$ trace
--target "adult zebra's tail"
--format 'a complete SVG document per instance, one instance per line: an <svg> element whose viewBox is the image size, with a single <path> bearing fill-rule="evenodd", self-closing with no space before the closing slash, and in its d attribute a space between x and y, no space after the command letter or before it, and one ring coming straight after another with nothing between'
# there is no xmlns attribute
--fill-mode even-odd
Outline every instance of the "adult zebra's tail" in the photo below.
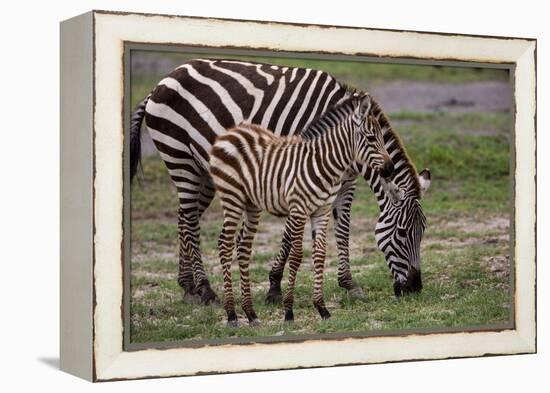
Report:
<svg viewBox="0 0 550 393"><path fill-rule="evenodd" d="M151 96L151 92L139 103L136 109L131 118L130 127L130 179L132 180L136 174L139 165L141 160L141 126L145 113L145 108Z"/></svg>

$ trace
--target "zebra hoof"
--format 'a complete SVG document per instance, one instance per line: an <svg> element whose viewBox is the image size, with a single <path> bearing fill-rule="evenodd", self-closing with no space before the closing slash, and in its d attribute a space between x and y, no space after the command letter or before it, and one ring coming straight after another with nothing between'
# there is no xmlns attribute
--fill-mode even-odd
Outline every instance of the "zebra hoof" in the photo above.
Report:
<svg viewBox="0 0 550 393"><path fill-rule="evenodd" d="M201 297L197 294L192 293L188 292L185 292L183 295L183 302L187 304L199 304L201 301Z"/></svg>
<svg viewBox="0 0 550 393"><path fill-rule="evenodd" d="M268 304L280 304L282 301L282 294L280 289L270 288L266 296L265 303Z"/></svg>
<svg viewBox="0 0 550 393"><path fill-rule="evenodd" d="M293 310L289 310L285 311L285 319L284 317L285 322L294 322L294 317Z"/></svg>
<svg viewBox="0 0 550 393"><path fill-rule="evenodd" d="M331 315L329 311L325 308L321 313L320 311L320 315L323 320L327 320L330 319Z"/></svg>
<svg viewBox="0 0 550 393"><path fill-rule="evenodd" d="M200 299L201 304L206 305L217 303L218 299L217 296L213 290L209 287L209 286L203 289Z"/></svg>
<svg viewBox="0 0 550 393"><path fill-rule="evenodd" d="M237 328L239 327L239 323L237 319L233 320L228 320L227 323L227 327L232 328Z"/></svg>
<svg viewBox="0 0 550 393"><path fill-rule="evenodd" d="M330 312L328 310L325 306L317 306L316 304L315 308L316 307L320 315L323 320L328 320L331 316Z"/></svg>
<svg viewBox="0 0 550 393"><path fill-rule="evenodd" d="M358 287L356 287L349 290L348 291L348 296L353 300L359 300L364 302L367 301L367 297L362 288Z"/></svg>
<svg viewBox="0 0 550 393"><path fill-rule="evenodd" d="M261 326L261 322L258 318L254 318L256 319L253 319L249 321L249 325L252 327L257 327Z"/></svg>

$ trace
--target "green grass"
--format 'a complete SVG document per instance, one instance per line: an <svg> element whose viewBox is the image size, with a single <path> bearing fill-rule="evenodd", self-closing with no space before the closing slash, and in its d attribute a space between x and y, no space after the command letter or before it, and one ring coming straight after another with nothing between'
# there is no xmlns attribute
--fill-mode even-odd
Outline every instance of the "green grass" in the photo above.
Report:
<svg viewBox="0 0 550 393"><path fill-rule="evenodd" d="M510 304L508 222L509 202L509 115L504 113L483 114L399 113L389 117L404 140L409 154L419 168L430 167L433 177L432 186L422 203L429 224L422 245L422 270L424 289L421 294L395 299L392 284L383 256L376 247L373 235L378 209L371 192L364 181L360 181L352 211L351 267L354 278L367 293L367 302L351 301L338 286L336 278L337 260L333 231L329 232L324 293L332 318L322 322L311 305L312 281L310 242L306 235L306 255L297 280L295 314L296 322L290 326L283 323L282 306L265 306L263 299L268 287L269 264L276 256L281 241L283 221L265 214L261 223L251 264L251 277L255 308L263 324L258 328L250 328L243 322L238 330L225 327L225 314L221 305L205 306L183 304L177 283L176 194L161 160L156 155L143 160L144 177L132 189L131 342L154 342L235 337L298 335L317 333L383 331L387 330L450 327L455 328L507 323L511 315ZM222 218L219 205L216 199L203 218L201 247L214 290L220 295L222 284L216 245ZM238 273L233 269L234 290L239 301Z"/></svg>
<svg viewBox="0 0 550 393"><path fill-rule="evenodd" d="M282 322L282 307L264 305L263 299L264 290L254 290L254 303L264 325L259 328L251 328L245 325L238 329L225 328L225 316L222 308L216 305L212 306L187 305L180 301L178 285L171 279L154 281L154 287L150 280L138 278L132 279L132 286L148 287L146 294L141 297L139 302L132 302L132 342L152 342L210 338L305 334L309 333L364 332L372 330L393 330L397 329L478 326L503 323L509 316L508 284L506 278L493 275L482 262L484 258L507 251L503 245L477 246L443 253L435 250L425 251L423 255L423 271L425 286L421 294L395 299L391 290L386 269L380 256L371 257L363 263L366 268L355 272L355 278L362 287L367 288L368 302L351 301L337 286L333 275L326 278L325 289L326 298L332 313L332 319L322 322L311 305L312 278L309 269L300 270L297 282L295 311L296 321L291 327ZM267 269L253 261L251 279L253 287L265 284ZM234 276L234 286L238 286L238 279ZM214 279L214 285L220 285L219 280Z"/></svg>

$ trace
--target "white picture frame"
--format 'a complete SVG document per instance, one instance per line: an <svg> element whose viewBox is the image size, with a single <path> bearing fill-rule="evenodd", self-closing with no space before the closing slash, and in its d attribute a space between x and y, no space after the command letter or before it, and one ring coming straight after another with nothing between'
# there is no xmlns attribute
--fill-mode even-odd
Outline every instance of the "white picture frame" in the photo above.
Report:
<svg viewBox="0 0 550 393"><path fill-rule="evenodd" d="M489 37L375 29L231 20L177 16L93 11L61 23L61 369L91 381L98 381L327 366L509 354L534 353L536 349L536 39ZM134 43L217 48L221 47L348 56L367 56L380 59L413 59L418 62L471 62L510 65L513 69L514 101L514 141L512 151L514 158L514 205L512 231L514 274L514 323L510 328L493 331L474 331L343 338L336 340L313 339L300 342L255 343L157 349L153 348L125 350L124 339L124 145L124 43Z"/></svg>

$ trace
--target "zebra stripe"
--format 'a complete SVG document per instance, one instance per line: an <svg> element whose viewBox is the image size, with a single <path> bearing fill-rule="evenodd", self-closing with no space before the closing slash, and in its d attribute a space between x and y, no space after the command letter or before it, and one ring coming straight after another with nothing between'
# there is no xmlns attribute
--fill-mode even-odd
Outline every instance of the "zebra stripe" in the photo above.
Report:
<svg viewBox="0 0 550 393"><path fill-rule="evenodd" d="M426 227L426 220L419 201L429 186L431 177L430 173L427 169L418 174L398 136L393 130L388 119L377 102L373 98L370 112L382 129L385 147L394 164L394 172L391 178L385 179L377 172L368 167L355 164L352 172L342 186L338 197L333 204L333 215L336 221L335 227L339 261L338 276L340 285L347 289L352 296L362 297L362 289L347 284L352 282L349 261L349 223L351 206L356 185L356 176L359 174L363 176L376 196L381 213L375 228L375 237L379 248L384 254L389 268L394 280L394 292L396 296L422 290L420 263L420 245L423 233ZM270 287L266 299L270 303L278 303L281 298L281 282L290 247L290 238L284 237L280 251L269 275ZM315 138L323 133L323 129L316 122L301 132L304 138ZM333 117L329 112L325 118L327 124L332 124Z"/></svg>
<svg viewBox="0 0 550 393"><path fill-rule="evenodd" d="M314 117L318 116L326 107L334 105L347 95L347 90L326 73L285 67L281 68L250 62L199 59L187 63L177 68L159 83L150 96L145 107L145 122L176 186L180 203L178 212L179 222L193 225L178 225L180 244L178 281L185 291L186 299L198 294L205 304L216 298L210 287L198 248L200 228L198 221L213 197L213 186L207 172L209 152L217 135L245 120L273 128L279 121L284 110L288 118L280 123L286 127L283 132L295 133L295 127L302 127ZM308 91L315 97L314 109L306 108L298 124L294 121ZM190 248L182 243L182 238L192 243ZM293 105L288 105L290 97L294 97ZM318 77L314 79L305 77L310 74ZM190 173L194 176L181 176ZM324 93L316 96L317 91Z"/></svg>
<svg viewBox="0 0 550 393"><path fill-rule="evenodd" d="M394 172L391 183L387 183L379 174L364 166L357 168L358 173L362 174L369 184L376 196L381 212L375 227L375 237L378 247L384 254L389 268L394 280L394 292L396 296L421 291L422 285L420 263L420 245L423 234L426 228L426 218L420 204L420 199L430 186L431 176L429 170L425 169L418 174L414 165L408 156L400 139L392 129L389 121L378 104L373 100L372 114L378 121L382 128L386 148L394 164Z"/></svg>
<svg viewBox="0 0 550 393"><path fill-rule="evenodd" d="M165 78L159 82L159 86L161 85L166 87L177 92L181 97L183 99L188 102L193 108L209 126L215 133L218 135L226 130L219 123L215 117L206 115L209 113L208 108L199 100L192 94L183 87L178 81L173 78Z"/></svg>
<svg viewBox="0 0 550 393"><path fill-rule="evenodd" d="M297 93L280 135L291 134L315 135L319 130L307 126L328 109L354 94L353 90L340 83L327 73L309 70L310 77L297 88L307 71L303 69L287 67L277 67L251 62L200 59L191 61L176 69L167 76L179 84L164 79L139 105L131 120L131 177L136 173L140 152L139 126L143 118L153 138L154 142L169 170L182 169L195 175L192 179L180 176L183 172L172 172L171 176L177 189L180 206L178 210L179 266L178 283L184 288L185 300L192 300L198 294L204 304L216 299L211 289L201 258L199 247L200 217L209 205L214 195L214 188L208 173L208 162L209 152L221 128L228 129L245 120L272 129L280 122L280 118L291 97ZM360 294L362 289L353 282L349 266L349 214L355 188L355 173L346 178L333 205L336 238L339 258L338 281L340 286L348 290L351 295ZM380 121L385 133L386 146L392 157L400 158L401 144L394 145L398 138L384 117ZM270 274L270 293L276 288L277 276L282 274L287 255L284 244ZM161 104L173 111L147 112L148 102L153 109L156 104ZM175 113L187 120L188 124L172 122L173 118L169 113ZM373 189L370 174L358 167L357 173L363 174ZM304 99L310 90L312 98L306 106ZM326 123L334 125L337 119L325 118ZM416 177L416 171L409 171L405 176ZM294 121L298 113L302 113L300 122ZM289 165L282 161L272 165ZM264 93L261 99L258 90ZM194 137L198 132L199 138Z"/></svg>
<svg viewBox="0 0 550 393"><path fill-rule="evenodd" d="M250 251L260 217L260 212L264 210L279 216L288 216L284 236L290 240L289 255L289 284L284 299L285 320L293 320L293 305L295 278L303 257L302 250L303 233L306 220L310 217L314 241L313 263L314 267L314 289L313 302L323 319L329 318L330 314L325 304L322 291L323 274L326 251L326 232L332 204L336 198L343 179L354 163L367 166L375 171L381 171L391 161L384 147L382 132L376 120L367 114L371 106L369 95L351 97L328 112L316 122L317 128L323 130L318 137L305 139L301 137L279 137L257 125L243 124L218 137L210 153L209 169L222 204L224 220L219 240L219 251L224 279L224 305L230 326L238 326L232 288L231 265L237 227L244 213L244 222L237 239L237 257L241 275L241 287L243 298L243 309L251 325L259 325L259 320L252 305L248 273ZM334 116L340 120L332 127L323 118ZM286 179L284 186L280 179Z"/></svg>

